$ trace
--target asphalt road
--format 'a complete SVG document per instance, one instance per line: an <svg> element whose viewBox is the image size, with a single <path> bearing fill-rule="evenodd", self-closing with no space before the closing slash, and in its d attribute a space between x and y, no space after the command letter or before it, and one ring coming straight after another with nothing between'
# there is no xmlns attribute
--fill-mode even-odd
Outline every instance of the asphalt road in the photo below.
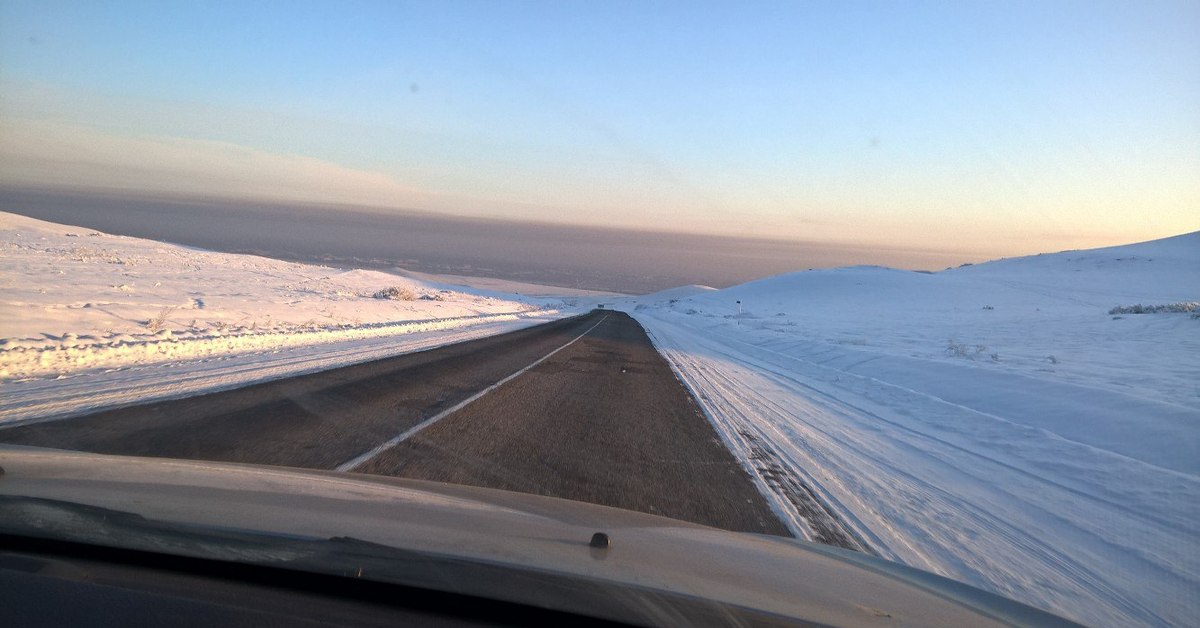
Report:
<svg viewBox="0 0 1200 628"><path fill-rule="evenodd" d="M732 530L785 535L789 534L636 322L622 312L598 311L506 334L402 356L200 396L116 409L81 417L0 430L0 442L115 454L213 460L356 471L535 493L651 513Z"/></svg>

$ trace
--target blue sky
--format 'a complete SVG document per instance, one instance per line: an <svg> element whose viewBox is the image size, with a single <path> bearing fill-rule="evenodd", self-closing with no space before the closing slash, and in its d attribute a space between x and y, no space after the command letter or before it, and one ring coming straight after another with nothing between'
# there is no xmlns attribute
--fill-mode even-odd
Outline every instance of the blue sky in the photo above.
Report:
<svg viewBox="0 0 1200 628"><path fill-rule="evenodd" d="M922 248L949 248L1003 254L1144 239L1200 229L1200 2L685 3L615 2L61 3L42 1L0 3L0 100L3 182L163 187L221 189L250 196L299 195L471 215Z"/></svg>

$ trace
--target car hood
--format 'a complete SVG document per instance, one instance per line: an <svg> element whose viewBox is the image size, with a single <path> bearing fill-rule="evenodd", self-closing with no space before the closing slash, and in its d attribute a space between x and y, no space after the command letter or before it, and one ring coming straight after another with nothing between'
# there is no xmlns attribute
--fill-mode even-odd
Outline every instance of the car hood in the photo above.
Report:
<svg viewBox="0 0 1200 628"><path fill-rule="evenodd" d="M652 598L703 600L725 609L751 609L758 618L796 619L820 624L905 626L1070 625L1061 618L935 575L841 549L784 538L725 531L650 515L566 500L487 489L378 476L226 463L114 456L0 445L0 497L31 498L134 514L154 522L186 525L192 530L219 530L307 539L353 539L360 543L448 559L508 568L540 576L523 587L501 576L467 577L448 583L458 592L520 603L559 606L564 610L642 624L671 624L680 618L670 604L647 603L647 596L631 595L607 608L596 607L585 595L554 595L563 588L542 586L554 574L576 587L582 582L603 585L595 591L653 592ZM608 535L607 549L592 547L589 542L597 531ZM389 579L386 565L373 564L368 575ZM446 589L447 581L410 581L404 582ZM742 622L728 612L714 623ZM71 534L89 534L90 523Z"/></svg>

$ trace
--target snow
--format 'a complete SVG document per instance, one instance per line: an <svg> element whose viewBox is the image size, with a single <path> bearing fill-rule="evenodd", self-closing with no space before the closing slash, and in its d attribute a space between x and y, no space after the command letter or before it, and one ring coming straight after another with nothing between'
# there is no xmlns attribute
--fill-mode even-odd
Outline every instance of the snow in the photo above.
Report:
<svg viewBox="0 0 1200 628"><path fill-rule="evenodd" d="M1187 304L1200 300L1200 233L1129 246L1010 259L928 274L869 266L787 274L724 289L690 285L637 298L490 281L327 268L121 237L0 213L0 425L62 418L105 407L193 394L409 352L517 329L589 309L597 303L629 311L640 321L795 534L817 540L830 520L850 545L1096 625L1191 624L1200 610L1200 354L1200 320L1187 312L1109 315L1114 306ZM412 301L374 298L390 286L413 295ZM796 505L817 504L817 515Z"/></svg>
<svg viewBox="0 0 1200 628"><path fill-rule="evenodd" d="M639 296L636 302L644 304L653 304L686 298L715 291L717 289L704 285L692 284L668 289L645 295Z"/></svg>
<svg viewBox="0 0 1200 628"><path fill-rule="evenodd" d="M513 330L588 309L593 299L607 294L457 277L446 283L429 276L414 278L380 271L346 270L286 262L249 255L224 254L50 223L0 211L0 424L62 418L104 407L186 395L374 359ZM393 287L410 301L374 297L377 293ZM501 291L506 288L524 290L525 296Z"/></svg>
<svg viewBox="0 0 1200 628"><path fill-rule="evenodd" d="M869 551L1095 625L1190 625L1200 609L1200 379L1200 319L1188 313L1108 314L1115 306L1200 302L1200 232L1136 245L1008 259L929 274L874 267L856 267L794 273L678 298L644 297L613 302L637 317L705 409L724 438L799 537L821 538L820 522L796 505L795 495L809 494L851 540Z"/></svg>

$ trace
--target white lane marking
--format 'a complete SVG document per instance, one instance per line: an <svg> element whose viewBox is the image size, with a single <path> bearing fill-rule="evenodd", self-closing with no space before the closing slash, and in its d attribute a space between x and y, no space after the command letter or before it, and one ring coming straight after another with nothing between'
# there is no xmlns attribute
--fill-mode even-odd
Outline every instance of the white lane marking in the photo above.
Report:
<svg viewBox="0 0 1200 628"><path fill-rule="evenodd" d="M380 445L336 467L336 471L343 472L350 471L409 438L429 426L475 401L540 364L562 350L570 346L588 334L607 319L607 313L598 322L581 334L565 344L555 349L537 360L457 404L418 424Z"/></svg>

